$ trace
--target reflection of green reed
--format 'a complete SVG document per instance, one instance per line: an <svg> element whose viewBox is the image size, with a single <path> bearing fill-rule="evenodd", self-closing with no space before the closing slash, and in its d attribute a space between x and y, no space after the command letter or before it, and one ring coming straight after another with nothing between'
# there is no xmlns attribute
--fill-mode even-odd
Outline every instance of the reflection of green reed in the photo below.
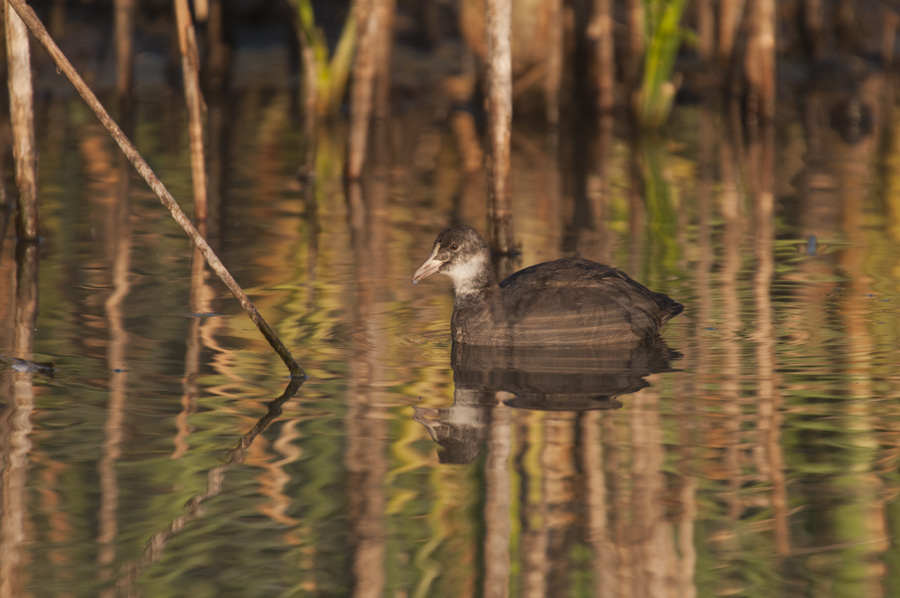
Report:
<svg viewBox="0 0 900 598"><path fill-rule="evenodd" d="M638 122L644 127L653 128L661 126L668 119L677 85L670 78L683 36L683 31L679 24L686 0L644 0L645 12L644 32L647 50L644 57L643 76L638 96L637 111Z"/></svg>
<svg viewBox="0 0 900 598"><path fill-rule="evenodd" d="M662 272L675 273L678 269L679 246L676 239L677 231L675 212L675 205L677 198L673 192L669 172L671 159L666 150L665 141L653 134L649 133L639 137L640 153L642 161L643 193L648 219L647 233L653 237L645 256L648 261L648 266L657 271L652 272L653 280L663 280Z"/></svg>
<svg viewBox="0 0 900 598"><path fill-rule="evenodd" d="M344 96L356 43L356 19L352 11L345 22L337 45L333 55L329 59L329 48L323 31L316 24L311 0L297 0L300 34L311 49L314 57L317 73L317 84L318 110L320 115L333 114L337 109Z"/></svg>

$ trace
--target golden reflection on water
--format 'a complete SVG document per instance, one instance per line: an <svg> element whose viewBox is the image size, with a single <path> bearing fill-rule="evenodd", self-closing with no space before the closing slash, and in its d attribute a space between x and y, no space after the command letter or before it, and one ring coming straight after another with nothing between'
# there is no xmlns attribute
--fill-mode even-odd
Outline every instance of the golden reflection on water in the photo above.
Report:
<svg viewBox="0 0 900 598"><path fill-rule="evenodd" d="M214 280L208 278L146 192L131 188L102 138L76 126L77 151L68 155L59 129L46 131L43 177L47 222L34 353L17 357L58 363L54 382L33 375L34 408L12 390L19 373L3 368L3 533L0 556L4 595L76 594L231 595L597 596L806 595L827 588L833 596L886 595L900 584L895 552L900 416L897 211L892 167L896 150L871 138L846 144L819 118L774 130L749 130L711 106L683 108L671 136L625 141L604 128L598 137L516 132L514 159L517 230L523 243L520 267L574 253L613 263L688 306L665 330L670 348L681 353L658 368L596 360L573 371L565 359L454 353L448 333L452 296L445 280L411 285L408 278L441 227L459 220L481 226L485 209L483 173L475 169L468 126L416 112L373 130L374 156L359 186L341 182L342 131L321 129L315 153L317 180L298 183L294 173L304 159L284 94L239 99L227 151L210 151L214 187L210 233L217 248L311 376L300 392L235 461L231 448L256 426L287 381L280 363ZM4 239L0 314L16 314L15 249ZM161 149L155 159L178 196L190 193L186 164ZM136 135L148 148L187 143L139 120ZM11 317L0 332L4 357L17 347ZM140 110L169 112L155 99Z"/></svg>

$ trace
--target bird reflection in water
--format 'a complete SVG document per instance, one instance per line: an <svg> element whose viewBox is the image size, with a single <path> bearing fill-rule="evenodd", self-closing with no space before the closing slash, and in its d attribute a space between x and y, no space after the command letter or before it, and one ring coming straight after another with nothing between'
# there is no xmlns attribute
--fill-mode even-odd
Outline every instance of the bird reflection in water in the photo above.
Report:
<svg viewBox="0 0 900 598"><path fill-rule="evenodd" d="M674 371L670 363L681 355L669 347L662 338L655 337L635 346L613 346L571 349L547 349L511 346L501 347L474 346L454 343L451 356L455 387L453 405L445 408L416 407L413 418L427 429L433 441L440 445L439 457L442 463L469 463L481 454L489 432L493 410L499 403L513 408L547 411L578 411L616 409L622 406L620 398L649 386L645 378L654 373Z"/></svg>

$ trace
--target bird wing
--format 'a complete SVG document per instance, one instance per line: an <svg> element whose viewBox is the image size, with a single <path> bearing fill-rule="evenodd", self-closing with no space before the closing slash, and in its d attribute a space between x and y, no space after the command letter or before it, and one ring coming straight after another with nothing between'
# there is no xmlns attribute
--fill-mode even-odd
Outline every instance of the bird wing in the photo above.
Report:
<svg viewBox="0 0 900 598"><path fill-rule="evenodd" d="M576 258L571 258L529 268L516 273L501 283L502 296L513 334L518 340L534 344L551 344L558 345L631 341L655 335L662 323L674 314L670 314L672 300L641 285L616 268Z"/></svg>

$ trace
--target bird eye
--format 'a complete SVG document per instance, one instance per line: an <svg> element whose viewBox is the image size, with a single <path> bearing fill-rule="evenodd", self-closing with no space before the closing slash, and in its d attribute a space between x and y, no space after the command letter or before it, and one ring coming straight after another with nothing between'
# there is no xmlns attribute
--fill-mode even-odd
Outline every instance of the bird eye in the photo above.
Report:
<svg viewBox="0 0 900 598"><path fill-rule="evenodd" d="M453 252L454 251L458 250L459 247L458 244L453 243L455 244L451 244L450 248Z"/></svg>

